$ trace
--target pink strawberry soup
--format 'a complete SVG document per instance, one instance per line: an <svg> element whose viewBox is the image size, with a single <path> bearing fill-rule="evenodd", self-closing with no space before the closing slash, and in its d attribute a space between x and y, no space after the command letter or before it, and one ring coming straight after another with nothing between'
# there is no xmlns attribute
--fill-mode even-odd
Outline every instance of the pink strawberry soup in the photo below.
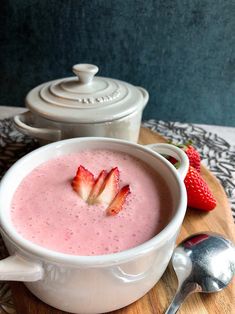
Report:
<svg viewBox="0 0 235 314"><path fill-rule="evenodd" d="M99 255L119 252L136 246L152 238L164 228L172 215L172 202L169 190L163 178L141 161L127 154L106 150L90 150L58 157L44 163L37 167L27 176L23 180L15 192L11 206L11 216L12 222L18 233L27 239L41 246L58 252L76 255ZM129 184L130 192L127 196L120 212L115 215L107 215L107 204L97 203L90 205L80 197L78 193L72 188L71 184L79 165L84 166L97 178L102 169L108 171L117 166L120 174L119 189Z"/></svg>

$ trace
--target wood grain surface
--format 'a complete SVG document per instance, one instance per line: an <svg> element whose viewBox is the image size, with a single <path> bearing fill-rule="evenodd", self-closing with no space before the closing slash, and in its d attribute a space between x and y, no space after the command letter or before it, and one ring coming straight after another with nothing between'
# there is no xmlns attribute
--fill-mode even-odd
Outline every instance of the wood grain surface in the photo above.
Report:
<svg viewBox="0 0 235 314"><path fill-rule="evenodd" d="M231 209L224 191L222 187L218 181L206 168L202 166L202 174L213 192L217 200L217 205L216 209L208 213L204 213L196 210L188 209L184 220L180 235L177 242L179 242L189 235L202 231L213 231L224 235L235 242L234 224L232 218ZM139 300L125 308L112 312L114 314L163 314L170 302L177 288L177 280L171 265L169 265L161 280L154 286L152 290ZM235 280L233 280L227 288L220 292L211 294L195 294L190 296L182 306L178 313L181 314L231 314L235 313ZM12 282L11 287L14 301L18 314L60 314L65 313L49 306L39 300L28 291L22 283L16 283ZM163 137L147 129L141 128L139 144L147 144L166 141Z"/></svg>

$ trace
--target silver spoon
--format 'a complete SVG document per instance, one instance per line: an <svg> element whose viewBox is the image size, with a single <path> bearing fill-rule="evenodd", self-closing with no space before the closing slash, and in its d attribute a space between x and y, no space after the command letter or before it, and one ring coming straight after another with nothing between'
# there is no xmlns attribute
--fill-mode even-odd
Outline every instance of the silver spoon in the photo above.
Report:
<svg viewBox="0 0 235 314"><path fill-rule="evenodd" d="M235 247L233 243L219 234L208 232L195 234L186 239L175 248L172 258L172 263L178 279L178 288L173 300L165 314L172 314L176 313L186 297L195 292L205 292L207 293L220 291L228 285L235 273Z"/></svg>

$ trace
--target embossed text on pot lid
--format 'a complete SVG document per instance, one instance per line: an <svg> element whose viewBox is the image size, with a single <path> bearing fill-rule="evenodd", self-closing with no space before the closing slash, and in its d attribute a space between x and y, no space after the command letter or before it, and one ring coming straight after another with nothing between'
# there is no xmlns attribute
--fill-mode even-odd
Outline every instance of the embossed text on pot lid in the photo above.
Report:
<svg viewBox="0 0 235 314"><path fill-rule="evenodd" d="M130 114L137 109L142 110L147 101L146 98L147 92L144 90L122 81L104 77L94 76L98 71L98 67L90 64L78 64L73 66L72 70L76 76L67 78L64 78L48 82L38 86L29 92L26 98L26 104L32 111L37 113L45 118L56 121L65 122L78 122L83 123L102 122L115 120Z"/></svg>

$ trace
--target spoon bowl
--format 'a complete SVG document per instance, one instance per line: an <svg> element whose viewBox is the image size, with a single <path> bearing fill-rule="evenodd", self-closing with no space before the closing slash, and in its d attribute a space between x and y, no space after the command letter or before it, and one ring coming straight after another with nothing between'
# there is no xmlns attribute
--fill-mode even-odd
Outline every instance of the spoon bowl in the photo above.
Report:
<svg viewBox="0 0 235 314"><path fill-rule="evenodd" d="M171 304L165 314L173 314L177 312L180 306L186 298L186 297L195 292L201 292L208 293L220 291L227 286L232 279L235 273L235 246L231 241L218 234L209 232L205 232L203 233L195 234L187 238L175 248L172 258L172 264L178 279L178 288L175 296Z"/></svg>

